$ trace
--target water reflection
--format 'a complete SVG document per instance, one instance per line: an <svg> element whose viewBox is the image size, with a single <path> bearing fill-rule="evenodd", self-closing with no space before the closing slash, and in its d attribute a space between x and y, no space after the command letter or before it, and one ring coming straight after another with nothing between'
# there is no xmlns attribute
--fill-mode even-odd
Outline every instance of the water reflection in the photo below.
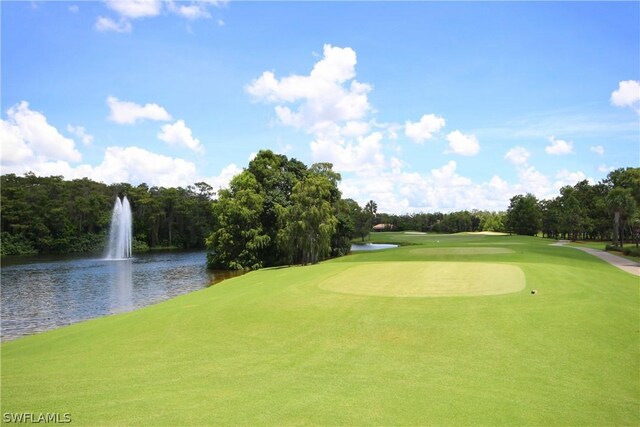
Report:
<svg viewBox="0 0 640 427"><path fill-rule="evenodd" d="M132 281L132 259L125 259L111 262L112 269L111 267L112 280L109 281L113 283L111 297L111 313L130 311L134 308L133 304Z"/></svg>
<svg viewBox="0 0 640 427"><path fill-rule="evenodd" d="M11 265L3 259L0 271L1 295L1 337L3 341L47 330L92 318L129 311L189 292L204 288L223 279L241 274L237 272L211 272L206 269L206 255L203 251L182 253L170 252L140 255L133 259L114 261L80 258L39 258L23 259L23 264L17 264L15 259L10 260Z"/></svg>

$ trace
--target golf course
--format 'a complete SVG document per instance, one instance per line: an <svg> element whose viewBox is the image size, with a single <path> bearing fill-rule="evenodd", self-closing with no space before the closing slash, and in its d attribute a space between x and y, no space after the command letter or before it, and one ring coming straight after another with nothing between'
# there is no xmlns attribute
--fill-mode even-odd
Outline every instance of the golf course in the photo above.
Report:
<svg viewBox="0 0 640 427"><path fill-rule="evenodd" d="M519 236L468 234L441 235L389 232L371 235L375 242L401 244L398 248L355 253L313 265L261 269L137 311L97 319L2 343L2 413L69 413L73 425L582 425L640 425L640 279L578 249L550 245L554 240Z"/></svg>

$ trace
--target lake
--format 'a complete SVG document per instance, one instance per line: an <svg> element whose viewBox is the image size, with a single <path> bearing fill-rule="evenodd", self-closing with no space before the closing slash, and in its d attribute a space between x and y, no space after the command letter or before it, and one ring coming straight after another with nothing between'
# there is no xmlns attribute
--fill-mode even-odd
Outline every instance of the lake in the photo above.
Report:
<svg viewBox="0 0 640 427"><path fill-rule="evenodd" d="M47 257L13 258L3 259L0 271L1 293L1 340L5 341L97 317L130 311L189 292L205 288L223 279L240 274L239 272L210 271L206 267L206 252L166 252L141 254L130 260L110 261L94 258Z"/></svg>

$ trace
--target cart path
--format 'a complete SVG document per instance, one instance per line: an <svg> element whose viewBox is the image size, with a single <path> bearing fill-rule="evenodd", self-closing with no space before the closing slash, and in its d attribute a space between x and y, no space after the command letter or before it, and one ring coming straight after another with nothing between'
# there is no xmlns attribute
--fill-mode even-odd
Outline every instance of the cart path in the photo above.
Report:
<svg viewBox="0 0 640 427"><path fill-rule="evenodd" d="M640 263L633 261L617 255L615 255L605 251L584 247L566 246L568 247L580 250L586 252L603 260L633 275L640 276ZM565 246L569 241L565 240L561 240L550 245L555 246Z"/></svg>

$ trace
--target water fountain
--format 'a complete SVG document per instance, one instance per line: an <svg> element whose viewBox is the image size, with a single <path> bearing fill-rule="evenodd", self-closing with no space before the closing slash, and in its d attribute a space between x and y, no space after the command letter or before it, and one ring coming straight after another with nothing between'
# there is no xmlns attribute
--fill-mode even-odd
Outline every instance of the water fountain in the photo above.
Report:
<svg viewBox="0 0 640 427"><path fill-rule="evenodd" d="M115 260L130 258L132 253L132 217L130 205L126 195L122 200L117 196L113 210L107 250L106 259Z"/></svg>

